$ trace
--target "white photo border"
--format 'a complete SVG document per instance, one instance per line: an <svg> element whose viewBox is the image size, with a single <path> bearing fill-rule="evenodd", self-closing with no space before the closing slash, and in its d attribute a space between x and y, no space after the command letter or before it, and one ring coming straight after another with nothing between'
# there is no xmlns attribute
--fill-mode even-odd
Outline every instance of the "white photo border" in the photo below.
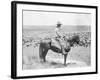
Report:
<svg viewBox="0 0 100 80"><path fill-rule="evenodd" d="M11 48L16 51L15 52L15 54L13 50L12 52L12 56L14 61L12 61L12 66L13 68L11 72L12 72L12 78L17 78L34 77L39 77L54 76L58 76L56 75L61 76L59 75L63 76L64 75L85 74L97 73L97 7L95 6L88 6L74 5L54 4L54 5L50 3L51 4L45 3L23 2L13 1L12 3L15 10L15 11L14 13L14 9L12 13L16 15L13 16L15 16L13 20L16 20L14 21L16 22L12 21L13 24L12 25L13 28L15 26L16 28L14 29L16 33L15 32L16 38L16 39L17 40L13 39L15 42L12 44L16 43L16 47L15 49ZM92 52L91 50L91 65L90 67L72 68L63 68L51 69L47 69L31 70L22 70L22 25L23 27L22 14L23 10L43 10L48 11L65 12L71 12L86 13L90 13L91 15L91 41L92 41L91 48ZM56 72L60 71L59 72L59 73ZM13 35L12 37L14 38ZM15 8L14 6L15 4ZM14 45L13 46L14 48Z"/></svg>

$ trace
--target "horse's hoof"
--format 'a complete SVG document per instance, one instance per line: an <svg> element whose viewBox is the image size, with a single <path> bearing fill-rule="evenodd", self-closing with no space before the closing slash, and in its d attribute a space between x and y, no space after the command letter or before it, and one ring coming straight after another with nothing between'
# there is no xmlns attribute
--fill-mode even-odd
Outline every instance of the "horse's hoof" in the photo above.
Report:
<svg viewBox="0 0 100 80"><path fill-rule="evenodd" d="M67 66L67 64L64 64L64 66Z"/></svg>
<svg viewBox="0 0 100 80"><path fill-rule="evenodd" d="M44 60L40 60L38 61L42 63L43 61Z"/></svg>
<svg viewBox="0 0 100 80"><path fill-rule="evenodd" d="M45 63L47 61L41 60L40 59L40 63Z"/></svg>

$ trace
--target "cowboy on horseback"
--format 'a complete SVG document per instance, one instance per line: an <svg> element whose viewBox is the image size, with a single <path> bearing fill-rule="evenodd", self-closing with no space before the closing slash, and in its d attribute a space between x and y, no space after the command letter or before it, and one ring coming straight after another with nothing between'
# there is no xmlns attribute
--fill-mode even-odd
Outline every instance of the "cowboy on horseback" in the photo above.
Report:
<svg viewBox="0 0 100 80"><path fill-rule="evenodd" d="M64 36L63 35L61 29L61 25L63 25L59 22L58 22L54 31L54 35L53 33L54 37L52 35L49 42L47 41L41 41L39 47L39 53L40 59L44 61L45 63L46 59L46 56L48 52L48 50L52 50L54 52L58 53L62 53L62 54L64 57L64 65L66 65L66 61L68 54L68 52L72 49L70 48L74 45L73 44L77 43L78 44L80 40L79 41L79 36L73 36L69 38L69 39Z"/></svg>
<svg viewBox="0 0 100 80"><path fill-rule="evenodd" d="M52 41L55 45L56 42L61 49L62 51L62 54L66 54L65 50L64 49L64 45L62 43L63 39L63 35L61 29L62 25L61 27L62 24L59 22L58 21L55 29L54 31L55 33L55 37L56 38L52 39Z"/></svg>

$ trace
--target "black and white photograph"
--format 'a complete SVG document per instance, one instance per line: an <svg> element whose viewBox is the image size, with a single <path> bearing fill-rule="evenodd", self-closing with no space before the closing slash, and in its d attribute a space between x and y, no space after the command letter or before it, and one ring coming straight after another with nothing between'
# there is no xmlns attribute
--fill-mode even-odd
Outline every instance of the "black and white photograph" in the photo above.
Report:
<svg viewBox="0 0 100 80"><path fill-rule="evenodd" d="M72 6L71 5L61 6L59 3L59 6L55 4L55 5L35 3L31 4L26 3L26 4L21 3L19 4L15 4L17 5L16 14L17 14L16 18L16 37L17 41L16 45L17 45L16 59L17 63L16 64L16 68L17 76L21 77L26 76L39 76L50 75L71 74L92 73L92 72L96 73L96 54L97 56L96 49L96 7L94 6L80 6L80 7L76 5Z"/></svg>
<svg viewBox="0 0 100 80"><path fill-rule="evenodd" d="M23 46L23 54L22 58L23 62L23 69L36 69L55 68L74 67L80 67L91 66L91 14L87 13L79 13L65 12L67 13L59 12L40 11L31 11L23 10L23 38L22 36L23 43L22 48Z"/></svg>

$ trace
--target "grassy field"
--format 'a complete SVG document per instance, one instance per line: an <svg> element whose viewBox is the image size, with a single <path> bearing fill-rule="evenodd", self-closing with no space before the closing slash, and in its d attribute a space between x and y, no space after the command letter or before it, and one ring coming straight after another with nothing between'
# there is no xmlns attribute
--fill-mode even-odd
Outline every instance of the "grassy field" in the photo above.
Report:
<svg viewBox="0 0 100 80"><path fill-rule="evenodd" d="M43 63L40 62L39 55L39 51L38 53L39 48L38 47L34 48L32 47L34 46L29 46L31 47L24 47L23 50L23 69L34 69L49 68L53 68L68 67L80 67L89 66L91 65L90 62L91 64L90 59L91 61L90 54L91 56L90 51L90 47L85 48L87 47L76 47L72 48L68 55L67 60L67 66L64 66L63 63L63 56L60 54L54 52L50 50L48 53L46 58L47 62Z"/></svg>

